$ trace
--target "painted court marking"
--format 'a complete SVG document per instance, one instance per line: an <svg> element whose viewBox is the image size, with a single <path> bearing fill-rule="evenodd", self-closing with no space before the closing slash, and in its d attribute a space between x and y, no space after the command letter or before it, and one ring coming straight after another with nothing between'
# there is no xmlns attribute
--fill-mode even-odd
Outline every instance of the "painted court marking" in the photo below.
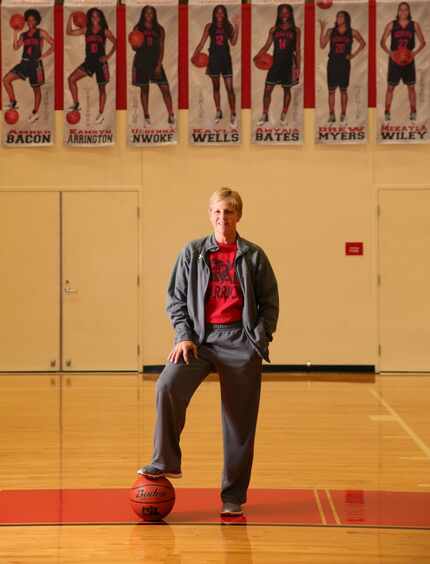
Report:
<svg viewBox="0 0 430 564"><path fill-rule="evenodd" d="M381 403L390 414L394 418L422 452L424 453L427 459L430 459L430 448L412 429L394 409L388 403L377 391L372 388L368 389L372 395Z"/></svg>
<svg viewBox="0 0 430 564"><path fill-rule="evenodd" d="M313 491L318 509L318 510L320 514L321 520L324 525L327 525L327 521L324 513L323 510L320 498L316 489L313 490Z"/></svg>

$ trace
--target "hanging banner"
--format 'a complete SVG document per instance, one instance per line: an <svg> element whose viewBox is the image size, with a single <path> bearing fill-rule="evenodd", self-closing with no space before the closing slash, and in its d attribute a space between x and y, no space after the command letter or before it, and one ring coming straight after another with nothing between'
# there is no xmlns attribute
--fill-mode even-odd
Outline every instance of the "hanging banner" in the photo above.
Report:
<svg viewBox="0 0 430 564"><path fill-rule="evenodd" d="M286 5L273 0L254 0L252 8L252 142L267 145L295 145L303 143L304 108L303 103L303 74L304 16L304 0L295 0Z"/></svg>
<svg viewBox="0 0 430 564"><path fill-rule="evenodd" d="M352 0L342 1L322 0L316 2L315 15L316 72L315 142L323 144L358 144L367 142L368 132L368 0Z"/></svg>
<svg viewBox="0 0 430 564"><path fill-rule="evenodd" d="M156 0L150 4L143 0L127 0L127 77L128 143L133 146L145 146L177 144L177 126L176 122L178 71L178 0Z"/></svg>
<svg viewBox="0 0 430 564"><path fill-rule="evenodd" d="M105 0L94 3L87 0L66 0L64 8L64 143L69 146L108 146L115 144L116 99L116 2Z"/></svg>
<svg viewBox="0 0 430 564"><path fill-rule="evenodd" d="M189 0L189 110L188 114L189 140L190 144L207 146L216 145L236 145L240 144L241 114L241 3L237 0L228 0L221 4L214 0Z"/></svg>
<svg viewBox="0 0 430 564"><path fill-rule="evenodd" d="M430 72L430 3L426 0L414 0L410 2L401 2L390 0L379 0L377 6L377 120L377 139L379 143L391 144L402 143L428 143L430 123Z"/></svg>
<svg viewBox="0 0 430 564"><path fill-rule="evenodd" d="M3 117L2 142L4 146L13 147L50 146L54 141L54 73L53 2L41 2L30 0L24 3L10 0L3 0L1 7L2 22L1 33L1 56Z"/></svg>

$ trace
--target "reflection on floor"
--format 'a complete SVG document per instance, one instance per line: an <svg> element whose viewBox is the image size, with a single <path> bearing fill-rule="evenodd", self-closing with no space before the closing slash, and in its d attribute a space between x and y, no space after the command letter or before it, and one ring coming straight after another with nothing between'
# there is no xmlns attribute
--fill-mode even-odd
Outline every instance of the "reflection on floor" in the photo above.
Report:
<svg viewBox="0 0 430 564"><path fill-rule="evenodd" d="M173 512L165 519L168 524L203 524L233 522L237 524L284 525L322 525L421 528L430 529L430 492L402 492L347 490L275 489L251 489L246 507L246 518L223 519L218 515L219 503L219 490L206 488L176 488L176 502ZM130 508L126 489L71 489L67 490L10 490L0 492L0 524L102 524L133 523L139 521Z"/></svg>

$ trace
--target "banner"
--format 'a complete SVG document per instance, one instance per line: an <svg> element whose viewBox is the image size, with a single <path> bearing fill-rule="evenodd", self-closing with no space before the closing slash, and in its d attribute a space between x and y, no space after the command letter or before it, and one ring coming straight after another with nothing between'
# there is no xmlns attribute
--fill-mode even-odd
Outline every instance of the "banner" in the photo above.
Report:
<svg viewBox="0 0 430 564"><path fill-rule="evenodd" d="M252 8L252 142L266 145L303 144L304 113L303 98L303 80L304 10L304 0L295 0L285 4L272 0L254 0Z"/></svg>
<svg viewBox="0 0 430 564"><path fill-rule="evenodd" d="M393 144L400 143L429 143L430 111L429 97L430 93L430 4L428 0L413 0L407 3L390 0L379 0L377 6L377 111L377 139L379 143Z"/></svg>
<svg viewBox="0 0 430 564"><path fill-rule="evenodd" d="M176 120L178 72L178 0L156 0L150 4L143 0L127 0L127 75L128 143L134 146L147 146L177 144L177 125Z"/></svg>
<svg viewBox="0 0 430 564"><path fill-rule="evenodd" d="M327 144L358 144L367 142L368 134L368 0L350 0L342 1L323 0L316 2L315 12L316 78L315 129L315 142Z"/></svg>
<svg viewBox="0 0 430 564"><path fill-rule="evenodd" d="M54 57L53 8L54 2L22 1L3 0L1 7L2 24L1 31L1 54L3 117L2 142L4 146L13 147L50 146L54 141Z"/></svg>
<svg viewBox="0 0 430 564"><path fill-rule="evenodd" d="M95 2L88 0L66 0L64 8L64 143L69 146L107 146L115 144L116 100L116 1L102 0Z"/></svg>
<svg viewBox="0 0 430 564"><path fill-rule="evenodd" d="M241 3L237 0L226 0L222 5L216 0L189 0L189 110L188 114L189 142L195 145L236 145L240 143L241 116Z"/></svg>

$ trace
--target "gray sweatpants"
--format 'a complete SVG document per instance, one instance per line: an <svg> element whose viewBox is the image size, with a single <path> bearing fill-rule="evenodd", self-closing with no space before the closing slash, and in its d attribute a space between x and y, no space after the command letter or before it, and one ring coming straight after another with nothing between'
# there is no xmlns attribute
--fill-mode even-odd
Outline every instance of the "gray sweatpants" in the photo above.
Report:
<svg viewBox="0 0 430 564"><path fill-rule="evenodd" d="M185 423L186 410L192 396L198 387L210 372L218 372L221 386L223 438L224 448L224 464L221 493L221 500L239 503L245 503L250 479L254 448L254 442L261 387L261 358L248 340L241 323L228 326L210 326L205 340L198 348L199 359L192 358L188 366L182 359L176 364L169 361L158 378L156 389L156 402L157 414L154 437L154 450L152 464L163 471L176 473L181 471L180 435Z"/></svg>

